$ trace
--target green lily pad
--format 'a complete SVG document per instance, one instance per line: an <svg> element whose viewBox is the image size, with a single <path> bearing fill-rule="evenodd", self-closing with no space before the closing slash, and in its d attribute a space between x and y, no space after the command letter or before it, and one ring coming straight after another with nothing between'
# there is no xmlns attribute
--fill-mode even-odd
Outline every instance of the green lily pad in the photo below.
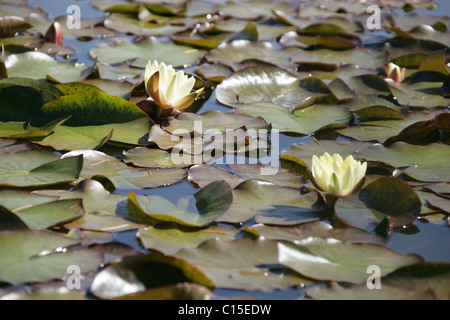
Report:
<svg viewBox="0 0 450 320"><path fill-rule="evenodd" d="M209 287L213 287L211 280L199 269L184 260L167 256L151 254L145 255L138 255L125 258L121 262L110 265L97 274L91 286L91 291L96 297L104 299L109 299L145 291L146 289L155 288L182 283L196 283Z"/></svg>
<svg viewBox="0 0 450 320"><path fill-rule="evenodd" d="M194 265L202 271L209 278L213 281L215 287L253 291L267 291L277 289L286 289L297 285L312 284L311 280L302 277L295 273L290 272L278 264L278 256L277 241L258 238L256 239L240 239L231 241L227 241L216 239L211 239L206 241L196 248L184 248L177 253L176 257L183 259Z"/></svg>
<svg viewBox="0 0 450 320"><path fill-rule="evenodd" d="M319 196L316 192L313 192L301 195L298 189L292 188L282 187L274 184L256 180L246 180L233 189L233 202L229 209L216 221L228 222L233 223L244 222L254 217L255 215L268 213L288 207L285 215L297 212L299 216L318 217L323 213L324 208L318 204ZM283 197L278 196L283 193Z"/></svg>
<svg viewBox="0 0 450 320"><path fill-rule="evenodd" d="M142 212L148 215L152 218L160 221L173 222L183 225L195 227L202 227L212 222L226 211L230 207L232 199L231 189L227 183L223 181L217 181L210 184L198 192L194 195L196 208L198 213L190 211L188 207L190 199L180 199L177 205L174 204L162 197L158 196L136 196L133 192L128 195L131 202Z"/></svg>
<svg viewBox="0 0 450 320"><path fill-rule="evenodd" d="M44 195L17 190L0 190L0 205L7 209L11 211L22 208L25 208L53 201L58 199L58 197L50 195Z"/></svg>
<svg viewBox="0 0 450 320"><path fill-rule="evenodd" d="M186 174L185 170L177 168L169 169L142 169L128 166L119 160L113 157L98 151L88 150L77 150L64 154L63 159L70 157L82 155L84 160L83 167L80 174L81 179L99 178L103 177L107 179L118 189L129 189L152 188L172 184L184 179Z"/></svg>
<svg viewBox="0 0 450 320"><path fill-rule="evenodd" d="M338 200L335 207L336 214L341 221L348 225L368 230L373 227L387 216L389 216L392 227L399 227L410 224L416 220L419 216L421 211L421 202L418 196L410 186L405 182L399 179L391 177L383 177L372 182L362 189L359 194L348 197L343 197Z"/></svg>
<svg viewBox="0 0 450 320"><path fill-rule="evenodd" d="M28 151L18 153L0 154L0 185L7 186L27 187L48 185L76 181L80 173L83 162L83 156L68 157L64 159L60 159L57 155L41 151Z"/></svg>
<svg viewBox="0 0 450 320"><path fill-rule="evenodd" d="M277 9L280 10L289 10L288 4L274 3L268 2L270 1L262 2L247 3L245 2L234 2L230 1L225 3L219 3L217 6L221 13L222 14L227 17L228 16L244 20L252 20L266 17L272 15L271 11Z"/></svg>
<svg viewBox="0 0 450 320"><path fill-rule="evenodd" d="M368 278L367 270L369 266L376 265L380 267L382 277L402 267L422 262L421 257L414 255L403 255L393 251L383 246L372 244L352 244L333 239L325 239L312 237L290 243L279 243L278 246L280 263L310 278L322 280L328 280L353 283L358 284L365 282Z"/></svg>
<svg viewBox="0 0 450 320"><path fill-rule="evenodd" d="M350 243L370 243L382 245L385 245L386 241L380 236L372 234L360 229L351 227L339 228L334 228L330 225L322 221L316 221L292 226L279 226L256 224L250 227L246 227L245 231L257 236L262 236L267 239L292 241L305 239L311 237L317 237L326 239L331 238Z"/></svg>
<svg viewBox="0 0 450 320"><path fill-rule="evenodd" d="M225 170L216 167L212 165L197 165L189 169L188 174L188 180L193 182L202 187L204 187L213 181L224 180L233 188L237 187L238 185L247 180L259 180L271 182L281 186L295 188L301 188L303 185L303 181L302 177L295 175L291 171L281 168L277 168L278 170L274 175L265 175L264 172L270 170L269 166L261 164L228 164L229 168L233 171L234 174Z"/></svg>
<svg viewBox="0 0 450 320"><path fill-rule="evenodd" d="M251 105L261 102L269 102L280 105L286 108L291 109L308 99L315 96L325 96L331 94L328 88L320 79L314 78L308 78L300 80L299 76L276 67L254 67L242 70L235 73L223 81L216 89L216 97L220 103L235 108L245 105Z"/></svg>
<svg viewBox="0 0 450 320"><path fill-rule="evenodd" d="M381 290L372 290L368 289L366 284L362 285L359 285L348 288L337 285L333 286L330 288L323 288L315 287L307 290L307 295L314 299L325 300L435 300L435 296L433 292L429 290L412 290L408 287L395 287L384 285L381 286Z"/></svg>
<svg viewBox="0 0 450 320"><path fill-rule="evenodd" d="M104 23L107 28L114 30L118 32L126 33L135 35L148 36L163 36L170 35L186 30L188 26L182 25L184 26L177 25L154 23L150 22L140 21L130 16L118 13L113 13L106 19Z"/></svg>
<svg viewBox="0 0 450 320"><path fill-rule="evenodd" d="M282 49L278 49L268 42L263 41L259 42L254 42L247 40L235 40L227 43L223 43L216 48L210 51L206 58L210 63L218 62L229 66L233 69L239 69L238 64L246 60L258 60L286 68L291 68L294 66L289 59L296 49L290 48Z"/></svg>
<svg viewBox="0 0 450 320"><path fill-rule="evenodd" d="M127 220L121 217L108 214L94 214L88 213L80 218L72 222L64 224L64 227L71 229L73 228L78 229L94 231L107 232L120 232L137 229L141 227L141 225Z"/></svg>
<svg viewBox="0 0 450 320"><path fill-rule="evenodd" d="M35 79L53 79L59 82L71 82L84 80L91 72L91 68L83 64L79 64L63 62L58 61L43 53L37 52L27 52L8 56L5 61L5 65L8 71L8 75L11 77L19 77Z"/></svg>
<svg viewBox="0 0 450 320"><path fill-rule="evenodd" d="M38 112L43 105L57 98L49 92L32 87L18 85L0 84L0 94L0 98L2 102L2 113L0 117L0 121L5 122L15 122L20 121L24 122L29 120L32 116Z"/></svg>
<svg viewBox="0 0 450 320"><path fill-rule="evenodd" d="M141 241L146 249L156 250L167 255L172 255L185 247L194 248L198 246L203 242L209 239L233 240L235 236L239 231L238 229L218 226L211 226L203 229L193 228L188 228L181 226L176 226L161 224L160 225L139 229L137 236Z"/></svg>
<svg viewBox="0 0 450 320"><path fill-rule="evenodd" d="M45 282L54 279L62 279L67 273L67 268L72 265L77 265L83 273L96 269L102 261L101 255L94 250L78 250L66 252L65 248L78 244L78 240L68 238L56 233L47 231L9 231L0 233L0 248L1 253L0 264L0 281L7 282L13 284L18 284L30 282Z"/></svg>
<svg viewBox="0 0 450 320"><path fill-rule="evenodd" d="M192 164L180 163L174 163L171 153L164 150L156 149L151 149L143 147L133 149L123 152L123 161L128 164L132 164L137 167L154 168L182 168L190 166Z"/></svg>
<svg viewBox="0 0 450 320"><path fill-rule="evenodd" d="M117 80L120 81L125 80L129 82L136 83L143 80L143 70L140 68L134 68L127 65L129 64L123 64L111 65L106 63L98 62L95 65L98 71L100 79L98 80ZM88 79L84 81L93 81L98 79ZM105 83L104 81L101 83Z"/></svg>
<svg viewBox="0 0 450 320"><path fill-rule="evenodd" d="M81 199L73 199L71 200L67 200L55 201L24 208L22 209L17 209L13 212L31 229L44 229L71 221L76 219L85 214L81 203Z"/></svg>
<svg viewBox="0 0 450 320"><path fill-rule="evenodd" d="M244 127L247 129L252 129L256 130L261 129L269 129L270 125L260 117L254 117L243 115L239 115L232 113L225 113L213 110L201 114L189 113L183 113L174 120L170 121L169 125L164 127L164 130L172 133L176 132L185 133L190 133L195 132L204 134L208 131L219 132L225 132L228 130L232 130Z"/></svg>
<svg viewBox="0 0 450 320"><path fill-rule="evenodd" d="M73 190L42 190L34 191L31 195L31 199L36 199L33 201L43 201L48 198L52 199L56 198L60 200L75 199L83 199L83 207L86 213L105 215L110 215L125 216L128 212L127 207L128 199L126 195L114 194L108 192L100 182L90 179L81 181ZM8 195L6 192L5 197Z"/></svg>
<svg viewBox="0 0 450 320"><path fill-rule="evenodd" d="M421 263L404 267L390 274L382 280L384 284L391 286L398 286L411 288L414 290L425 290L430 289L435 293L438 299L446 300L450 299L449 282L450 265L445 263Z"/></svg>
<svg viewBox="0 0 450 320"><path fill-rule="evenodd" d="M430 120L436 113L423 112L417 111L409 113L403 120L379 120L362 122L357 125L338 130L338 133L348 137L363 141L377 141L381 143L385 143L390 138L398 135L406 128L418 122Z"/></svg>
<svg viewBox="0 0 450 320"><path fill-rule="evenodd" d="M430 108L437 107L447 107L450 103L450 98L444 97L441 92L442 82L446 78L441 73L437 73L439 76L444 78L440 79L436 77L436 72L428 72L422 71L414 74L409 81L400 83L390 83L391 90L399 103L403 105L408 105L411 107Z"/></svg>
<svg viewBox="0 0 450 320"><path fill-rule="evenodd" d="M291 62L302 65L316 65L329 67L334 69L340 66L348 64L355 64L362 67L374 69L382 67L387 61L387 53L382 51L376 51L365 48L351 48L353 49L335 51L328 49L321 49L310 51L300 49L293 54Z"/></svg>
<svg viewBox="0 0 450 320"><path fill-rule="evenodd" d="M126 100L129 100L130 94L133 88L133 86L130 82L126 81L117 81L106 79L86 79L81 83L88 85L93 86L99 89L105 93L110 95L117 96Z"/></svg>
<svg viewBox="0 0 450 320"><path fill-rule="evenodd" d="M336 125L338 130L345 127L350 120L352 114L346 110L338 106L323 104L315 104L311 106L299 109L292 112L285 108L271 103L263 102L260 103L248 104L238 108L235 113L261 117L271 124L273 129L277 129L283 132L291 132L305 135L309 135L321 129L330 125Z"/></svg>
<svg viewBox="0 0 450 320"><path fill-rule="evenodd" d="M403 173L417 180L434 182L450 180L450 171L446 160L450 155L450 149L447 145L441 144L430 144L426 146L419 146L407 144L402 142L398 142L386 148L381 145L377 144L356 153L356 157L374 161L384 162L398 168L404 168Z"/></svg>
<svg viewBox="0 0 450 320"><path fill-rule="evenodd" d="M203 53L202 51L185 46L176 45L171 42L161 42L152 37L151 38L145 39L137 43L122 42L118 42L112 45L103 45L90 51L90 55L93 59L97 59L102 62L107 63L114 64L130 60L138 59L133 62L133 66L141 67L144 68L148 60L155 60L169 64L174 67L178 67L195 64Z"/></svg>

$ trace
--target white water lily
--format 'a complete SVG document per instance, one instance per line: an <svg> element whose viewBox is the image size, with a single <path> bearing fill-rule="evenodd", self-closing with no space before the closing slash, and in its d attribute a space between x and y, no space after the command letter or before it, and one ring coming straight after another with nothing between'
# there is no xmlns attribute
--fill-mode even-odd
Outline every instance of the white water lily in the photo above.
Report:
<svg viewBox="0 0 450 320"><path fill-rule="evenodd" d="M355 160L350 154L345 160L338 154L333 154L333 156L326 152L321 157L313 156L312 159L312 173L316 183L319 188L328 193L337 196L346 196L351 194L364 177L366 172L367 166L366 162L360 163L362 162Z"/></svg>
<svg viewBox="0 0 450 320"><path fill-rule="evenodd" d="M146 91L158 106L164 109L173 108L171 109L183 110L190 106L201 93L203 88L191 93L195 83L195 78L186 76L183 71L176 72L171 65L167 65L163 62L159 63L156 61L149 61L146 66L144 78Z"/></svg>
<svg viewBox="0 0 450 320"><path fill-rule="evenodd" d="M405 78L405 74L406 70L405 68L401 68L397 65L393 63L389 62L386 66L382 67L386 74L386 79L391 79L396 82L401 83Z"/></svg>

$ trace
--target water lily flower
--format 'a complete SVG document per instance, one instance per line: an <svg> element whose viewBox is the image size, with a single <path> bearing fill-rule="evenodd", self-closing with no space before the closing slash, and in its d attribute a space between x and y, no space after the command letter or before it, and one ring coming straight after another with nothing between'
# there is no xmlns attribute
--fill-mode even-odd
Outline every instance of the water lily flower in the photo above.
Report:
<svg viewBox="0 0 450 320"><path fill-rule="evenodd" d="M350 155L344 160L339 154L334 154L331 157L329 153L325 152L325 154L319 157L314 155L312 158L312 174L317 185L321 190L336 196L346 196L352 194L355 189L360 183L366 174L367 165L366 161L362 163L356 160Z"/></svg>
<svg viewBox="0 0 450 320"><path fill-rule="evenodd" d="M402 82L405 78L405 74L406 70L404 67L400 69L400 67L399 66L395 64L390 62L386 66L382 67L386 74L386 79L391 79L398 83Z"/></svg>
<svg viewBox="0 0 450 320"><path fill-rule="evenodd" d="M156 61L149 61L146 66L144 78L146 90L155 104L164 109L172 109L183 110L190 106L201 93L203 88L191 93L195 83L195 77L189 77L181 71L176 72L171 65L167 65L163 62L159 63Z"/></svg>

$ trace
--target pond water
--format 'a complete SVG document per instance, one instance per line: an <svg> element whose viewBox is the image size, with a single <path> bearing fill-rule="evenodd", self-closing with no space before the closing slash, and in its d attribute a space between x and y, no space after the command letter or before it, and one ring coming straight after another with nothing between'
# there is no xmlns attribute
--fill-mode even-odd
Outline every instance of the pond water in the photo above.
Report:
<svg viewBox="0 0 450 320"><path fill-rule="evenodd" d="M450 262L450 251L447 247L450 243L450 234L447 222L437 223L429 223L422 220L417 220L410 226L394 230L387 245L391 249L401 253L415 253L420 255L428 262ZM81 0L77 1L69 0L27 0L30 7L41 8L48 13L48 18L52 19L65 14L68 6L74 4L80 7L83 18L89 18L102 17L105 13L92 7L89 0ZM260 299L295 299L303 296L305 290L300 289L283 290L263 293L221 289L217 289L215 293L217 298L223 298L235 296L256 297ZM181 197L192 195L198 191L190 182L185 180L170 186L134 191L138 194L163 196L175 203ZM91 41L64 40L64 44L74 49L76 53L71 59L76 59L81 63L92 65L93 61L89 55L89 51L103 43L110 44L118 38L113 39L95 39ZM149 252L143 246L138 243L135 230L114 234L115 240L129 245L142 252ZM450 0L437 0L438 8L434 10L416 9L415 12L432 15L445 16L450 14ZM293 144L314 141L312 137L294 137L280 134L280 152L288 148ZM200 112L211 110L218 110L224 112L233 112L233 109L221 105L216 99L214 92L208 101L202 108ZM118 194L126 194L131 190L114 190ZM122 36L131 40L133 36ZM394 11L401 13L399 9ZM381 34L389 36L382 32ZM341 137L339 139L346 139Z"/></svg>

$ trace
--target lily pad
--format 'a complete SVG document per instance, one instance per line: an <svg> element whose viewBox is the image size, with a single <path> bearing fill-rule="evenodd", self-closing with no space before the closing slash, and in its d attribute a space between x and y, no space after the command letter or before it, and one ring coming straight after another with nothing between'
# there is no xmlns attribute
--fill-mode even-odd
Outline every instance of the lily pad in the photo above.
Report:
<svg viewBox="0 0 450 320"><path fill-rule="evenodd" d="M320 49L309 51L300 49L292 55L292 62L301 65L310 65L327 66L334 69L340 66L348 64L355 64L362 67L374 69L382 67L387 61L387 53L382 51L376 51L365 48L351 48L353 49L335 51L328 49Z"/></svg>
<svg viewBox="0 0 450 320"><path fill-rule="evenodd" d="M209 287L213 287L213 283L204 273L194 266L184 260L167 256L151 254L145 255L138 255L125 258L121 262L110 265L96 275L91 287L91 291L96 297L104 299L109 299L145 291L150 288L159 288L164 286L173 285L180 283L197 283Z"/></svg>
<svg viewBox="0 0 450 320"><path fill-rule="evenodd" d="M166 286L149 289L140 292L129 294L115 298L115 300L209 300L213 295L212 291L206 287L197 284L191 283L181 283L179 284Z"/></svg>
<svg viewBox="0 0 450 320"><path fill-rule="evenodd" d="M27 52L8 56L5 61L5 65L8 71L8 75L12 77L19 77L35 79L51 79L60 82L67 82L80 81L86 79L91 72L91 68L83 64L70 63L58 61L43 53L37 52Z"/></svg>
<svg viewBox="0 0 450 320"><path fill-rule="evenodd" d="M307 295L314 299L325 300L435 300L435 296L433 292L429 290L412 290L408 287L397 287L382 285L381 290L372 290L368 289L366 284L363 285L353 286L349 288L343 287L336 285L330 288L323 288L315 287L307 290Z"/></svg>
<svg viewBox="0 0 450 320"><path fill-rule="evenodd" d="M338 130L338 133L361 141L377 141L381 143L385 143L390 138L398 135L406 128L418 122L430 120L436 113L435 113L417 111L409 113L403 120L379 120L362 122L357 125Z"/></svg>
<svg viewBox="0 0 450 320"><path fill-rule="evenodd" d="M278 49L268 42L254 42L247 40L235 40L227 43L223 43L216 48L210 51L206 58L210 63L218 62L229 66L235 70L239 69L238 64L246 60L258 60L286 68L293 68L293 65L289 59L296 49L289 48L283 49Z"/></svg>
<svg viewBox="0 0 450 320"><path fill-rule="evenodd" d="M185 46L176 45L171 42L161 42L152 37L151 38L145 39L137 43L122 42L118 42L112 45L103 45L90 51L90 55L93 59L97 59L102 62L114 64L130 60L138 59L133 62L133 66L141 67L144 68L148 60L155 60L169 64L174 67L178 67L195 64L203 53L202 51Z"/></svg>
<svg viewBox="0 0 450 320"><path fill-rule="evenodd" d="M143 147L133 149L123 152L123 161L128 164L132 164L137 167L154 168L175 168L179 167L182 168L190 166L192 164L180 163L175 163L172 158L172 154L164 150L156 149L151 149Z"/></svg>
<svg viewBox="0 0 450 320"><path fill-rule="evenodd" d="M0 185L7 186L27 187L38 186L42 186L60 183L66 183L76 181L80 173L83 162L83 156L78 156L68 157L64 159L60 159L57 155L41 151L29 151L20 153L0 154Z"/></svg>
<svg viewBox="0 0 450 320"><path fill-rule="evenodd" d="M331 94L328 88L320 79L314 78L307 78L300 81L299 76L276 67L254 67L242 70L235 73L223 81L216 89L216 97L220 103L235 108L245 105L251 105L261 102L270 102L281 106L290 109L295 107L304 101L314 96L325 96Z"/></svg>
<svg viewBox="0 0 450 320"><path fill-rule="evenodd" d="M80 218L72 222L65 224L64 227L71 229L73 228L78 229L94 231L107 232L121 232L131 230L136 230L142 226L138 224L127 220L121 217L108 214L94 214L88 213Z"/></svg>
<svg viewBox="0 0 450 320"><path fill-rule="evenodd" d="M367 268L372 265L378 265L381 271L381 275L384 276L402 267L422 262L421 257L414 255L403 255L393 251L383 246L372 244L352 244L333 239L325 239L312 237L302 240L298 240L293 243L282 243L278 244L279 256L280 263L310 278L324 280L329 280L359 284L364 282L368 279Z"/></svg>
<svg viewBox="0 0 450 320"><path fill-rule="evenodd" d="M298 212L299 215L318 216L323 213L324 207L318 204L319 196L315 191L307 194L301 195L298 189L283 187L267 182L255 180L246 180L233 189L233 203L223 216L216 220L218 221L234 223L244 222L252 218L258 214L264 214L275 210L279 207L289 207L287 213L292 212ZM278 196L283 193L283 197Z"/></svg>
<svg viewBox="0 0 450 320"><path fill-rule="evenodd" d="M303 181L302 177L295 175L290 171L285 169L279 168L276 174L272 175L265 175L264 172L270 170L268 166L261 164L230 164L228 165L234 174L225 170L216 167L212 165L197 165L189 169L188 174L188 180L193 182L202 187L204 187L213 181L224 180L233 188L237 187L238 185L247 180L259 180L266 181L277 184L277 185L286 187L299 188L303 186Z"/></svg>
<svg viewBox="0 0 450 320"><path fill-rule="evenodd" d="M130 189L151 188L171 184L182 180L186 174L185 170L176 168L172 169L141 169L128 166L119 160L113 157L98 151L88 150L77 150L64 154L63 159L70 157L83 155L84 163L80 175L80 179L100 178L104 177L110 181L118 189Z"/></svg>
<svg viewBox="0 0 450 320"><path fill-rule="evenodd" d="M94 250L78 250L65 252L65 248L78 244L78 240L68 238L56 233L47 231L9 231L0 233L0 248L1 253L0 264L0 281L7 282L13 284L18 284L30 282L45 282L54 279L62 279L67 273L67 268L72 265L77 265L83 274L96 269L102 261L101 255Z"/></svg>
<svg viewBox="0 0 450 320"><path fill-rule="evenodd" d="M289 132L307 135L313 134L314 132L333 124L336 129L340 129L346 126L350 120L352 114L346 110L338 106L323 104L318 104L295 110L292 112L281 106L265 102L248 104L238 108L235 113L261 117L271 124L273 129L277 129L283 132Z"/></svg>
<svg viewBox="0 0 450 320"><path fill-rule="evenodd" d="M113 13L106 19L104 23L107 28L114 30L118 32L126 33L135 35L148 36L163 36L170 35L186 30L188 26L182 25L176 25L155 23L142 21L135 19L131 16L118 13Z"/></svg>
<svg viewBox="0 0 450 320"><path fill-rule="evenodd" d="M238 229L218 226L211 226L203 229L193 228L188 228L180 226L175 226L160 224L160 225L139 229L137 236L141 241L146 249L156 250L167 255L172 255L183 248L195 248L203 242L209 239L233 240L235 236L239 231Z"/></svg>
<svg viewBox="0 0 450 320"><path fill-rule="evenodd" d="M36 205L34 206L16 209L14 212L30 229L44 229L71 221L76 219L85 214L81 203L81 199L73 199L71 200L67 200L55 201L43 204Z"/></svg>
<svg viewBox="0 0 450 320"><path fill-rule="evenodd" d="M450 155L450 149L447 145L439 144L430 144L426 146L419 146L407 144L402 142L398 142L386 148L381 145L377 144L356 153L356 157L368 160L383 162L399 168L404 168L403 173L417 180L434 182L450 180L450 171L446 160Z"/></svg>
<svg viewBox="0 0 450 320"><path fill-rule="evenodd" d="M295 273L290 272L278 264L278 256L277 241L258 238L256 239L242 239L230 241L226 241L217 239L211 239L206 241L196 248L186 248L179 251L175 256L191 263L204 272L214 283L215 287L253 291L267 291L277 289L286 289L297 285L311 284L311 280L302 277Z"/></svg>
<svg viewBox="0 0 450 320"><path fill-rule="evenodd" d="M398 286L411 288L415 290L423 290L430 289L435 293L438 299L448 300L450 298L449 285L449 276L450 268L449 264L443 263L421 263L404 267L387 276L383 280L383 284L394 286Z"/></svg>
<svg viewBox="0 0 450 320"><path fill-rule="evenodd" d="M335 208L336 214L340 220L346 224L363 229L369 230L386 217L389 216L392 227L399 227L410 224L419 217L421 210L421 202L419 198L412 188L405 182L399 179L391 177L382 177L372 182L362 189L357 196L343 197L338 200Z"/></svg>
<svg viewBox="0 0 450 320"><path fill-rule="evenodd" d="M199 114L191 113L183 113L174 120L170 121L169 125L164 127L164 130L173 133L178 132L178 134L198 132L197 133L205 134L208 132L225 132L228 130L232 130L244 127L247 129L270 129L270 125L260 117L255 117L243 115L239 115L232 113L225 113L214 110Z"/></svg>
<svg viewBox="0 0 450 320"><path fill-rule="evenodd" d="M198 213L190 211L188 207L189 203L181 198L177 206L160 196L136 196L133 192L128 195L130 200L138 209L152 218L160 221L173 222L183 225L195 227L201 227L207 225L223 214L231 206L232 196L231 189L228 184L222 181L217 181L210 184L198 192L194 195L196 208Z"/></svg>
<svg viewBox="0 0 450 320"><path fill-rule="evenodd" d="M0 190L0 205L9 210L13 211L17 209L24 208L41 204L53 201L58 200L58 196L47 195L43 195L25 191L15 190Z"/></svg>

